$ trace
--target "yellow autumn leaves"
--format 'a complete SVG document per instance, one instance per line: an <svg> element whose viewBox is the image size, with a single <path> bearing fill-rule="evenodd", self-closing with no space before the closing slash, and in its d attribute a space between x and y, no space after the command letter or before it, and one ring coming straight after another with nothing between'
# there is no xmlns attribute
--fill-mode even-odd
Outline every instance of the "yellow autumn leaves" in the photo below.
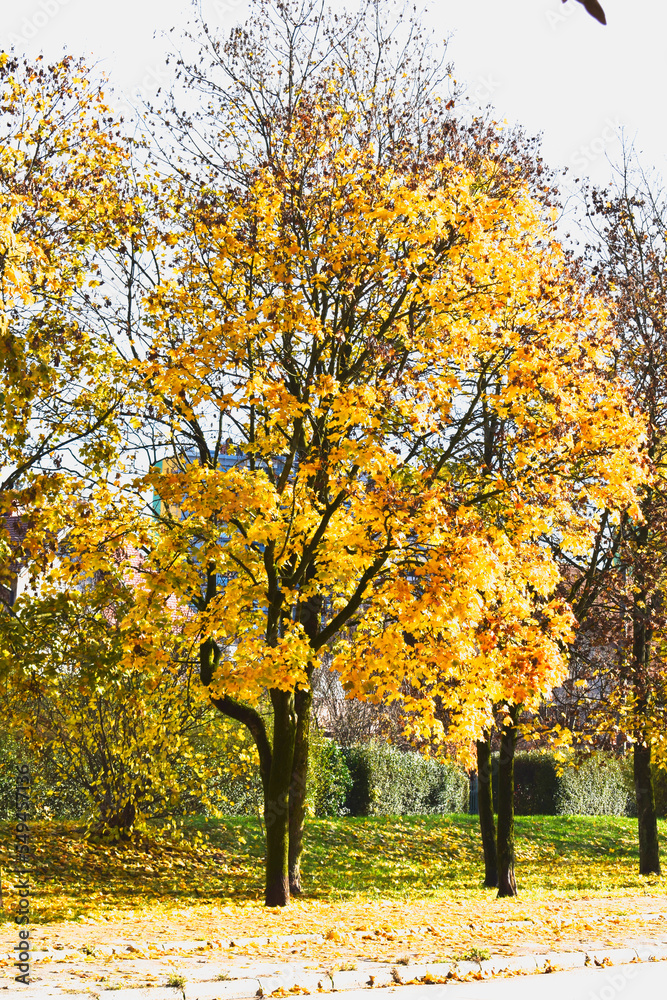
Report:
<svg viewBox="0 0 667 1000"><path fill-rule="evenodd" d="M489 724L495 704L537 705L564 676L573 623L569 608L554 595L561 575L553 550L586 551L602 510L634 510L643 429L611 369L613 346L606 309L554 238L548 193L520 155L504 155L472 128L459 148L440 122L427 139L410 134L385 148L367 128L368 93L356 100L325 87L303 94L289 115L275 112L266 125L272 137L268 153L242 116L226 121L220 168L203 161L189 171L160 173L156 162L129 165L129 147L90 125L91 114L106 111L101 94L76 83L76 68L65 62L44 79L63 107L78 97L36 185L47 214L30 238L44 250L48 288L60 307L15 324L12 333L26 360L12 387L27 396L22 437L5 424L7 457L19 465L29 430L39 429L26 461L41 460L54 418L58 435L72 435L76 469L34 485L31 525L56 544L41 553L44 589L86 588L91 578L114 580L130 594L114 623L122 668L158 676L180 658L213 665L208 694L238 714L270 692L287 695L272 747L290 746L298 693L309 690L313 669L331 655L349 696L402 703L407 723L420 737L442 736L446 714L450 737L465 745ZM35 138L34 125L1 154L21 167L20 143ZM21 94L6 80L10 101L26 100L34 118L42 97ZM68 146L78 149L62 181ZM44 288L36 273L30 276L31 295ZM290 764L286 762L277 780L290 784Z"/></svg>
<svg viewBox="0 0 667 1000"><path fill-rule="evenodd" d="M184 617L184 634L212 637L222 650L213 689L252 702L264 688L294 689L308 684L308 672L331 647L349 694L402 700L421 726L439 731L433 700L445 698L458 712L462 738L470 738L503 698L533 706L563 677L573 621L553 594L560 575L545 538L577 552L588 547L601 509L632 506L641 471L636 455L642 432L608 369L612 348L605 307L569 267L536 191L520 178L499 190L497 162L481 158L470 168L442 154L415 176L409 150L388 164L375 162L373 149L356 141L351 112L337 117L323 99L290 122L277 163L248 171L243 188L209 187L196 203L176 184L163 281L149 292L150 348L134 372L154 411L172 426L181 468L177 473L151 472L144 480L174 513L147 541L146 602L157 587L196 609ZM214 442L232 433L238 458L233 468L221 467ZM323 612L316 636L307 635L299 608L315 600ZM203 450L197 435L206 424L213 435Z"/></svg>

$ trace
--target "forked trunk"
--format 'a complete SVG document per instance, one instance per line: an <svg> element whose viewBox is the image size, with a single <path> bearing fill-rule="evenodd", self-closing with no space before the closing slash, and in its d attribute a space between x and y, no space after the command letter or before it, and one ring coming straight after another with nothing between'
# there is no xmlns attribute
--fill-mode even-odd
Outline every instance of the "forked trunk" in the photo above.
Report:
<svg viewBox="0 0 667 1000"><path fill-rule="evenodd" d="M131 839L137 817L136 804L132 799L121 805L112 791L107 791L97 819L93 819L89 827L90 832L107 840L120 841L127 841Z"/></svg>
<svg viewBox="0 0 667 1000"><path fill-rule="evenodd" d="M481 836L483 849L485 873L484 882L484 887L498 887L498 878L495 819L493 810L491 745L489 736L485 732L483 740L478 740L476 744L477 756L478 796L478 806Z"/></svg>

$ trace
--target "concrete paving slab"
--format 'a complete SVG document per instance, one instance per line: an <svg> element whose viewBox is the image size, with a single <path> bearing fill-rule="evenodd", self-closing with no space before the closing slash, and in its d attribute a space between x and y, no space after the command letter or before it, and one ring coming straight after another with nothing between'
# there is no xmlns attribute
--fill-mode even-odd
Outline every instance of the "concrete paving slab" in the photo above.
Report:
<svg viewBox="0 0 667 1000"><path fill-rule="evenodd" d="M189 940L161 942L156 946L159 950L164 951L172 950L177 951L192 951L203 950L207 948L208 942L204 939L197 939L195 940ZM137 945L135 950L145 950L145 948Z"/></svg>
<svg viewBox="0 0 667 1000"><path fill-rule="evenodd" d="M390 971L394 982L408 983L413 981L422 979L427 973L427 966L423 964L414 963L416 964L397 964L393 966Z"/></svg>
<svg viewBox="0 0 667 1000"><path fill-rule="evenodd" d="M476 973L480 971L480 963L465 961L461 961L453 964L453 969L456 974L457 975L462 977L467 975Z"/></svg>
<svg viewBox="0 0 667 1000"><path fill-rule="evenodd" d="M588 950L587 954L591 962L595 964L602 964L611 963L612 965L632 963L637 957L636 949L610 949Z"/></svg>
<svg viewBox="0 0 667 1000"><path fill-rule="evenodd" d="M650 945L638 945L635 949L639 958L642 962L646 961L661 960L667 959L667 948L663 945Z"/></svg>
<svg viewBox="0 0 667 1000"><path fill-rule="evenodd" d="M262 977L258 977L260 986L264 995L268 996L278 989L289 991L297 987L302 987L309 991L332 990L332 981L330 976L324 972L318 973L302 973L295 972L291 974Z"/></svg>
<svg viewBox="0 0 667 1000"><path fill-rule="evenodd" d="M236 937L229 941L229 948L238 947L245 947L249 945L255 945L258 947L264 947L270 945L271 939L267 937L256 938L254 937Z"/></svg>
<svg viewBox="0 0 667 1000"><path fill-rule="evenodd" d="M315 933L305 933L286 936L273 936L266 939L272 945L285 945L290 946L296 943L303 942L312 942L321 943L324 939L323 935Z"/></svg>
<svg viewBox="0 0 667 1000"><path fill-rule="evenodd" d="M368 985L372 987L384 987L394 985L394 976L390 967L375 969L368 973Z"/></svg>
<svg viewBox="0 0 667 1000"><path fill-rule="evenodd" d="M403 965L360 960L356 969L329 973L304 960L285 962L277 958L256 962L246 955L221 956L210 952L205 956L191 950L183 954L145 958L135 949L111 955L112 971L118 974L105 979L110 969L108 958L95 971L93 959L75 951L76 961L67 960L65 949L57 949L40 959L29 987L16 984L12 977L0 977L0 999L10 991L29 1000L72 1000L99 996L101 1000L244 1000L256 997L260 989L266 997L277 991L306 991L315 995L332 989L346 992L346 1000L351 1000L355 991L364 990L367 1000L369 987L389 987L389 992L404 991L409 983L429 991L429 1000L435 1000L433 993L453 969L457 976L476 975L481 971L488 977L502 977L506 974L583 968L588 958L588 968L611 971L627 963L629 969L639 966L637 956L651 964L664 960L660 970L665 986L660 1000L667 996L667 944L643 940L637 948L592 949L588 952L555 952L517 956L497 956L482 962L419 962ZM162 985L174 974L183 975L185 982L184 989ZM107 988L116 980L123 985L118 989ZM458 985L451 978L447 986Z"/></svg>
<svg viewBox="0 0 667 1000"><path fill-rule="evenodd" d="M179 963L178 968L186 977L188 981L200 983L220 982L250 979L256 980L260 973L255 967L251 969L234 969L219 963L206 964L198 967L191 967L187 968Z"/></svg>
<svg viewBox="0 0 667 1000"><path fill-rule="evenodd" d="M97 993L99 1000L182 1000L183 992L180 988L174 987L145 987L141 988L123 988L115 990L102 990ZM90 999L90 993L87 997Z"/></svg>
<svg viewBox="0 0 667 1000"><path fill-rule="evenodd" d="M27 985L16 982L13 975L11 981L1 987L2 989L9 990L13 993L20 994L23 1000L44 1000L45 997L60 997L74 995L65 993L61 988L51 986L43 987L36 986L34 983Z"/></svg>
<svg viewBox="0 0 667 1000"><path fill-rule="evenodd" d="M267 962L246 962L243 966L223 965L223 970L227 972L230 978L236 978L251 977L262 978L276 976L297 976L320 970L306 967L303 963L289 962L282 962L277 959Z"/></svg>
<svg viewBox="0 0 667 1000"><path fill-rule="evenodd" d="M606 968L585 968L547 974L540 974L461 983L452 982L441 985L421 985L397 986L388 991L392 1000L538 1000L606 1000L665 1000L666 970L659 963L635 964ZM367 990L359 989L346 994L345 1000L372 1000ZM302 995L298 1000L321 1000L321 994Z"/></svg>
<svg viewBox="0 0 667 1000"><path fill-rule="evenodd" d="M438 963L429 963L426 965L427 973L439 978L448 976L453 969L455 963L449 962L445 963L442 962Z"/></svg>
<svg viewBox="0 0 667 1000"><path fill-rule="evenodd" d="M407 965L397 965L392 968L392 975L395 980L397 975L403 983L408 983L430 978L435 979L445 979L454 966L452 963L416 963Z"/></svg>
<svg viewBox="0 0 667 1000"><path fill-rule="evenodd" d="M487 960L483 960L480 964L481 971L489 975L500 975L507 972L520 972L531 973L537 971L537 966L536 957L532 955L526 956L518 956L498 957ZM582 955L581 965L583 966L584 962L584 956ZM548 956L544 956L544 963L546 966L546 961Z"/></svg>
<svg viewBox="0 0 667 1000"><path fill-rule="evenodd" d="M547 963L553 967L563 969L570 969L574 968L585 967L586 963L586 954L582 952L551 952L543 956L535 956L537 966L540 968L547 964Z"/></svg>
<svg viewBox="0 0 667 1000"><path fill-rule="evenodd" d="M49 991L38 989L31 985L27 986L19 983L13 982L10 988L10 996L21 997L21 1000L45 1000L45 998L52 998L61 997L67 1000L91 1000L91 993L73 993L62 991Z"/></svg>
<svg viewBox="0 0 667 1000"><path fill-rule="evenodd" d="M254 978L244 978L235 980L199 983L186 983L184 990L185 1000L241 1000L241 998L251 998L259 995L260 985L259 980Z"/></svg>
<svg viewBox="0 0 667 1000"><path fill-rule="evenodd" d="M164 959L156 958L138 958L134 956L129 956L122 961L122 970L124 974L133 972L139 975L164 975L169 966ZM185 965L187 961L180 961L179 968Z"/></svg>
<svg viewBox="0 0 667 1000"><path fill-rule="evenodd" d="M379 968L375 967L371 969L365 968L355 970L333 971L332 976L334 990L347 990L377 986L391 985L395 982L389 967Z"/></svg>

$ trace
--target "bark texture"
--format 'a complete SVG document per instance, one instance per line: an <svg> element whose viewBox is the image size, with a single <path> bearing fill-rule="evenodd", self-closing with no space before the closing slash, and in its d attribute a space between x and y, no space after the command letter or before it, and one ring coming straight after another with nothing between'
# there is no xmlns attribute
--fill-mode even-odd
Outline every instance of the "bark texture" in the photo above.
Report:
<svg viewBox="0 0 667 1000"><path fill-rule="evenodd" d="M298 690L295 696L296 724L294 757L289 797L289 885L291 895L298 895L302 892L301 865L306 808L307 786L309 758L309 739L312 699L312 689Z"/></svg>
<svg viewBox="0 0 667 1000"><path fill-rule="evenodd" d="M660 874L659 845L655 799L651 771L651 748L642 724L648 708L647 704L650 681L652 630L647 620L650 600L641 571L636 569L635 576L637 584L633 605L633 655L632 659L633 685L636 698L634 711L635 721L635 738L633 758L634 783L638 818L639 874ZM645 524L638 531L639 544L644 548L649 544L648 528Z"/></svg>
<svg viewBox="0 0 667 1000"><path fill-rule="evenodd" d="M296 732L296 716L293 692L271 689L271 698L273 709L273 741L271 766L264 801L264 817L266 832L266 881L265 904L269 906L286 906L290 899L289 876L289 803L293 767Z"/></svg>
<svg viewBox="0 0 667 1000"><path fill-rule="evenodd" d="M130 840L136 819L136 805L134 801L130 800L120 807L110 791L106 796L102 807L100 820L91 827L92 831L101 835L106 839L112 839L122 841Z"/></svg>
<svg viewBox="0 0 667 1000"><path fill-rule="evenodd" d="M638 819L639 859L639 872L644 875L661 873L656 807L651 771L651 746L635 743L633 758L634 782Z"/></svg>
<svg viewBox="0 0 667 1000"><path fill-rule="evenodd" d="M488 734L484 734L485 738L476 742L477 760L478 790L478 808L485 869L484 887L498 887L498 876L495 821L493 808L491 743Z"/></svg>
<svg viewBox="0 0 667 1000"><path fill-rule="evenodd" d="M507 723L502 729L499 759L498 786L498 819L497 842L498 885L498 897L517 896L515 872L514 794L514 765L517 734L516 721L519 711L513 706Z"/></svg>

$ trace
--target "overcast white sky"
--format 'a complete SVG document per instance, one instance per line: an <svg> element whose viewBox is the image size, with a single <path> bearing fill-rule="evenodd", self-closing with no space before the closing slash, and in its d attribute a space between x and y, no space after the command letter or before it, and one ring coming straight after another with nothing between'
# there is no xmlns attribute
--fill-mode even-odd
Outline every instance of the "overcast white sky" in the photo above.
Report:
<svg viewBox="0 0 667 1000"><path fill-rule="evenodd" d="M612 172L606 157L618 158L618 133L621 126L643 155L642 161L667 175L667 135L664 107L667 85L666 31L667 7L656 0L602 0L609 24L603 28L574 0L452 0L433 0L427 17L441 39L449 38L448 55L453 62L457 80L465 85L474 102L494 104L499 118L522 123L531 133L543 133L545 159L554 166L570 165L574 175L588 175L603 184ZM48 58L58 57L65 47L70 53L91 55L125 93L151 95L169 79L162 58L169 45L161 33L182 28L192 13L190 0L1 0L0 46L33 55L42 50ZM244 16L248 0L202 0L208 21L225 30Z"/></svg>

